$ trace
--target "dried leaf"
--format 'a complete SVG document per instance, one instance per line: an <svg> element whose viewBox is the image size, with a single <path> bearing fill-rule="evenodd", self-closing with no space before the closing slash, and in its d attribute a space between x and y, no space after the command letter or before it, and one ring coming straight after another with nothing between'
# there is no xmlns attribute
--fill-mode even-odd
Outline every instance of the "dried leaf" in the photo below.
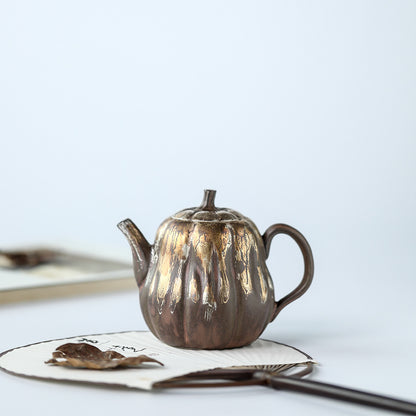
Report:
<svg viewBox="0 0 416 416"><path fill-rule="evenodd" d="M95 369L110 369L118 367L136 367L145 362L151 362L163 365L162 363L145 355L141 355L134 357L127 357L115 351L110 350L106 351L102 351L98 348L92 345L85 343L67 343L56 348L56 351L52 353L53 358L45 362L47 364L69 367Z"/></svg>

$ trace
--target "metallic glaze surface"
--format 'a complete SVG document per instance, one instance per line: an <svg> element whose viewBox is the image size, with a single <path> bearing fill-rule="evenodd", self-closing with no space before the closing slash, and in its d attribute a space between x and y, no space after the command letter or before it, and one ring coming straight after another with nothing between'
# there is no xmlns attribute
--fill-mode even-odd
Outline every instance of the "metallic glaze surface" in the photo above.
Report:
<svg viewBox="0 0 416 416"><path fill-rule="evenodd" d="M267 325L277 314L277 304L274 299L274 286L265 262L271 241L275 234L288 231L270 227L267 237L261 235L253 222L236 211L214 207L215 191L206 191L203 203L200 207L183 210L164 221L158 229L154 245L150 246L139 231L129 219L122 222L118 226L126 235L132 247L136 279L140 290L140 302L143 315L150 330L162 341L176 347L208 349L220 349L237 347L249 344L259 337ZM309 286L312 276L305 261L304 292ZM295 292L299 296L297 287L290 296ZM286 305L291 300L286 298Z"/></svg>
<svg viewBox="0 0 416 416"><path fill-rule="evenodd" d="M141 305L147 325L158 337L170 345L194 348L229 348L250 343L260 335L271 318L274 307L274 294L273 285L265 263L265 253L260 234L251 224L238 222L190 222L171 218L164 223L157 235L151 257L149 270L140 294Z"/></svg>

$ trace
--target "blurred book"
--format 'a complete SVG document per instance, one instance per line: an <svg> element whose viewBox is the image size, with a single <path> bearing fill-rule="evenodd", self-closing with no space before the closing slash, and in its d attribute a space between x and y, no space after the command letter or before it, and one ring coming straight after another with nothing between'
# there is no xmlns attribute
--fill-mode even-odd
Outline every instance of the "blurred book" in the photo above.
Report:
<svg viewBox="0 0 416 416"><path fill-rule="evenodd" d="M41 247L21 248L0 252L0 303L4 303L61 296L70 296L97 292L136 289L131 263L124 258L110 257L96 250L73 250L69 248L52 248L43 246Z"/></svg>

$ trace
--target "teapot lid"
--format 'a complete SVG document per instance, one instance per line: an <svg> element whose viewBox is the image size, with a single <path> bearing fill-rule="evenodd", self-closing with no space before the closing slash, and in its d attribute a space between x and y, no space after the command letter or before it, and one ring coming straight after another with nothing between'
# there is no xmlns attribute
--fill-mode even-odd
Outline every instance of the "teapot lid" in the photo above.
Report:
<svg viewBox="0 0 416 416"><path fill-rule="evenodd" d="M216 190L204 190L204 197L202 203L199 207L188 208L180 211L173 215L172 218L175 219L187 221L221 222L238 221L247 221L248 219L240 213L234 210L227 208L220 208L215 206L214 202L216 194Z"/></svg>

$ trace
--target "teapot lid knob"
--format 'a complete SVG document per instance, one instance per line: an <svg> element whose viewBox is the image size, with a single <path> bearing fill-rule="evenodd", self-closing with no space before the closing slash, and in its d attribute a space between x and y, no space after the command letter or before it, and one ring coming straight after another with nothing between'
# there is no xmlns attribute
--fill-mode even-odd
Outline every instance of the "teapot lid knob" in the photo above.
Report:
<svg viewBox="0 0 416 416"><path fill-rule="evenodd" d="M207 189L209 190L204 190L204 197L202 203L200 207L203 210L214 211L216 208L214 202L215 202L216 190L211 190Z"/></svg>

